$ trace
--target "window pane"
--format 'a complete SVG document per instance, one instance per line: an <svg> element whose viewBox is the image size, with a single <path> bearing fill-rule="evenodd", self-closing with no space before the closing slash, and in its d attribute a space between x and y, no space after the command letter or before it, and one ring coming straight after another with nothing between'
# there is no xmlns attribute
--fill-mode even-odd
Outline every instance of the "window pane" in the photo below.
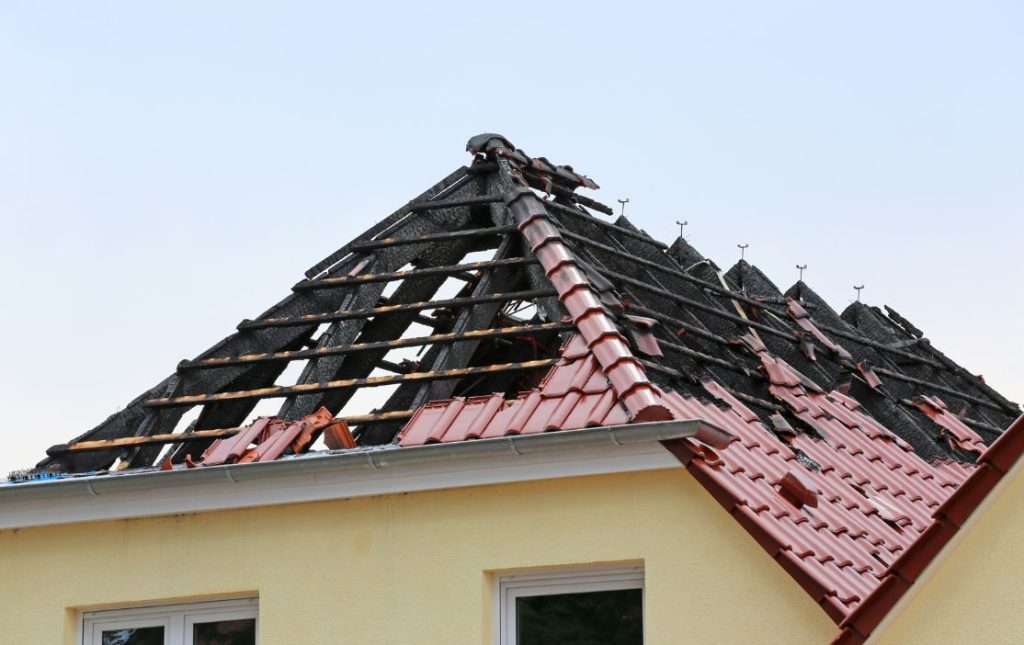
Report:
<svg viewBox="0 0 1024 645"><path fill-rule="evenodd" d="M221 621L201 623L195 623L193 630L193 645L256 645L256 622L254 618L246 619Z"/></svg>
<svg viewBox="0 0 1024 645"><path fill-rule="evenodd" d="M160 626L155 627L135 628L106 631L102 631L102 645L164 645L164 627Z"/></svg>
<svg viewBox="0 0 1024 645"><path fill-rule="evenodd" d="M637 589L522 597L516 598L517 645L643 645L643 623L642 590Z"/></svg>

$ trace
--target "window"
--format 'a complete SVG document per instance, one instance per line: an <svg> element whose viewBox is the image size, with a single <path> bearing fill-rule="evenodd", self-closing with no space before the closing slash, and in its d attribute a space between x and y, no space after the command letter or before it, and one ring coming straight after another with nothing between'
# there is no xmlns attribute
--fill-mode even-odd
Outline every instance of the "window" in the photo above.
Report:
<svg viewBox="0 0 1024 645"><path fill-rule="evenodd" d="M258 642L257 599L238 600L144 607L118 610L82 612L82 645L254 645Z"/></svg>
<svg viewBox="0 0 1024 645"><path fill-rule="evenodd" d="M643 568L637 566L579 570L537 574L508 575L498 579L498 644L503 645L643 645Z"/></svg>

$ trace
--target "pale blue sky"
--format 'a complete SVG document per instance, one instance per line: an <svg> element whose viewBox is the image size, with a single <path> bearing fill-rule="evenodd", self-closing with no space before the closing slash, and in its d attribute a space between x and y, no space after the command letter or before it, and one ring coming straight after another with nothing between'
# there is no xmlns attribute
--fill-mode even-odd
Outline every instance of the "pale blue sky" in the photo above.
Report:
<svg viewBox="0 0 1024 645"><path fill-rule="evenodd" d="M853 298L852 284L865 282L864 300L896 307L946 352L1017 401L1024 398L1022 216L1024 209L1024 10L1018 2L931 2L617 3L607 9L593 3L370 3L340 9L337 3L54 3L0 2L0 279L2 286L0 397L3 413L0 473L35 462L47 447L89 428L193 356L280 298L310 265L468 159L464 140L481 131L500 131L529 153L572 164L604 186L597 196L608 203L628 195L635 223L668 242L676 233L675 219L689 219L688 236L696 247L726 267L738 257L736 242L750 243L748 256L784 289L796 279L795 263L808 263L807 281L841 309Z"/></svg>

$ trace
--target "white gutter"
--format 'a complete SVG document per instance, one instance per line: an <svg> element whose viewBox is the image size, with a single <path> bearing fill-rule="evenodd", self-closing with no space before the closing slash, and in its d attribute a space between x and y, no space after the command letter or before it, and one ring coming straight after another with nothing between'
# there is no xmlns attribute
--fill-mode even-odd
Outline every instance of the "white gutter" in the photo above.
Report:
<svg viewBox="0 0 1024 645"><path fill-rule="evenodd" d="M176 470L99 475L0 485L0 529L129 518L323 500L595 474L636 471L681 466L659 442L694 437L711 444L725 445L731 437L727 432L703 420L678 420L662 422L615 426L402 448L391 446L312 453L270 462Z"/></svg>

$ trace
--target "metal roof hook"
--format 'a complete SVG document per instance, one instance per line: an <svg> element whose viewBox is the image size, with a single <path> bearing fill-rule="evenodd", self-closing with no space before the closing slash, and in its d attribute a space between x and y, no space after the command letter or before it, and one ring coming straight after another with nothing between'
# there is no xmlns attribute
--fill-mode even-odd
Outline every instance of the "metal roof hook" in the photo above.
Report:
<svg viewBox="0 0 1024 645"><path fill-rule="evenodd" d="M679 238L682 240L685 240L684 233L684 229L687 224L688 226L688 220L684 220L682 221L676 220L676 223L680 228Z"/></svg>

